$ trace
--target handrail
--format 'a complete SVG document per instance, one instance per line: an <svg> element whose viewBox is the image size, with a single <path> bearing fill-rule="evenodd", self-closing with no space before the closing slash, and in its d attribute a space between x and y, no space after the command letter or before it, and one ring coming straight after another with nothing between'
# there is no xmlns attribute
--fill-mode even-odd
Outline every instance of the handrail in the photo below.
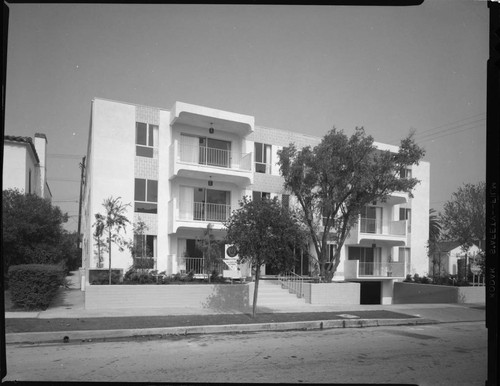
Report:
<svg viewBox="0 0 500 386"><path fill-rule="evenodd" d="M304 297L304 288L303 283L306 278L302 276L298 275L293 272L286 272L286 273L278 276L278 281L282 287L288 289L290 293L293 293L297 295L297 297L302 298Z"/></svg>

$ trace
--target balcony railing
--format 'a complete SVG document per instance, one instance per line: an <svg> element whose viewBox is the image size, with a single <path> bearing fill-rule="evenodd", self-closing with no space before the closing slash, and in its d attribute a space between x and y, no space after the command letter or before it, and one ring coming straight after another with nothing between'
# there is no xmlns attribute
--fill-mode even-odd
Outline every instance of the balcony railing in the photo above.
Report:
<svg viewBox="0 0 500 386"><path fill-rule="evenodd" d="M404 263L402 262L363 262L359 261L359 266L358 277L404 277Z"/></svg>
<svg viewBox="0 0 500 386"><path fill-rule="evenodd" d="M399 236L405 236L407 229L407 220L393 221L389 222L388 227L384 227L381 221L377 219L367 218L360 218L360 233L385 234Z"/></svg>
<svg viewBox="0 0 500 386"><path fill-rule="evenodd" d="M231 205L199 202L185 202L181 201L179 205L179 217L181 220L200 221L207 221L224 222L230 217L231 213Z"/></svg>
<svg viewBox="0 0 500 386"><path fill-rule="evenodd" d="M244 154L240 154L227 150L195 145L183 143L182 140L179 144L180 161L188 163L234 169L239 169L249 171L251 170L251 153Z"/></svg>

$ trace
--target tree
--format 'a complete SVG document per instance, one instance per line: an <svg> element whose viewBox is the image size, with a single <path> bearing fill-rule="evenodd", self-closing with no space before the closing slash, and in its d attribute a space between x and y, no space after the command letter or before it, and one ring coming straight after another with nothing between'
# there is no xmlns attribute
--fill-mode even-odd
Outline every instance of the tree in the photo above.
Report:
<svg viewBox="0 0 500 386"><path fill-rule="evenodd" d="M441 219L445 233L447 238L461 243L461 249L465 252L464 271L463 278L467 279L469 271L468 262L468 252L471 246L476 242L481 250L485 239L485 232L486 216L485 212L486 204L486 191L484 182L480 182L476 184L466 183L452 194L452 199L444 204L444 214L441 215Z"/></svg>
<svg viewBox="0 0 500 386"><path fill-rule="evenodd" d="M94 242L97 243L97 248L95 252L97 259L96 267L101 269L103 261L103 255L107 250L106 244L102 240L105 223L105 217L98 213L95 216L95 222L93 225L95 228L93 235Z"/></svg>
<svg viewBox="0 0 500 386"><path fill-rule="evenodd" d="M105 199L102 205L105 209L105 213L103 216L99 213L95 215L96 219L96 224L102 224L102 234L107 234L107 244L109 260L109 283L111 286L111 249L112 243L118 246L121 251L125 243L120 235L120 231L125 229L126 224L130 222L125 215L126 209L131 204L121 204L121 197L116 198L110 197ZM97 229L100 225L96 225Z"/></svg>
<svg viewBox="0 0 500 386"><path fill-rule="evenodd" d="M240 208L234 212L225 224L227 229L226 242L233 245L237 248L241 263L249 263L255 272L255 284L253 302L253 316L255 317L261 265L268 264L277 267L283 271L292 268L294 261L294 247L302 247L305 239L303 231L297 218L288 210L282 206L276 198L252 201L248 197L244 197L240 204Z"/></svg>
<svg viewBox="0 0 500 386"><path fill-rule="evenodd" d="M212 224L208 224L206 229L204 231L203 238L197 240L196 244L197 248L203 252L203 262L204 270L207 274L209 283L211 282L211 277L212 273L215 269L216 265L222 260L221 247L221 242L215 239L215 237L212 231Z"/></svg>
<svg viewBox="0 0 500 386"><path fill-rule="evenodd" d="M5 272L7 272L9 266L23 264L55 264L63 262L66 257L64 246L64 231L62 226L68 219L67 214L62 212L58 206L52 206L51 201L32 194L23 194L17 189L3 190L2 199L2 225L3 247L3 260Z"/></svg>
<svg viewBox="0 0 500 386"><path fill-rule="evenodd" d="M127 245L131 253L133 260L133 264L134 268L141 269L150 268L150 264L153 251L148 247L146 240L145 233L148 229L146 223L139 218L138 222L134 224L133 231L134 236L132 241L128 242Z"/></svg>
<svg viewBox="0 0 500 386"><path fill-rule="evenodd" d="M441 224L440 219L435 209L431 208L429 211L429 224L428 247L428 255L432 261L433 267L433 275L434 279L440 276L442 271L441 268L441 254L439 248L439 243L441 236L442 225ZM438 270L437 276L434 271L434 270L437 264Z"/></svg>
<svg viewBox="0 0 500 386"><path fill-rule="evenodd" d="M298 151L293 143L278 152L280 171L285 181L284 187L293 193L298 201L302 210L302 220L307 227L316 252L315 263L319 266L321 281L330 282L340 262L340 252L352 226L358 221L358 217L364 207L374 202L385 202L391 193L396 191L405 192L412 196L412 190L419 181L415 178L400 177L400 174L412 165L417 164L426 152L414 142L412 133L402 140L397 153L377 149L371 136L367 136L363 128L356 128L355 132L349 139L344 133L334 128L325 135L320 144L311 149L310 145ZM328 240L337 245L334 255L328 262Z"/></svg>
<svg viewBox="0 0 500 386"><path fill-rule="evenodd" d="M482 243L485 239L485 225L486 221L485 208L486 191L484 181L477 184L465 184L452 194L452 198L444 204L444 214L441 215L441 221L447 238L453 240L460 242L465 252L475 243L482 249Z"/></svg>

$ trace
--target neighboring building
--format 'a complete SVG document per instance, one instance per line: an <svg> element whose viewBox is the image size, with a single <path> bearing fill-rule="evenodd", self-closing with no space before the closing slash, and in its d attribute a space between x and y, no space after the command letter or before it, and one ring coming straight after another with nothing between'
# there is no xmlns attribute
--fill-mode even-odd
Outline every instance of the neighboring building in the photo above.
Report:
<svg viewBox="0 0 500 386"><path fill-rule="evenodd" d="M453 275L457 275L459 272L459 261L461 260L465 262L466 256L471 262L481 250L477 245L472 245L468 250L466 254L463 250L460 243L456 241L445 241L436 243L436 250L429 258L429 268L428 272L431 277L443 276L448 274Z"/></svg>
<svg viewBox="0 0 500 386"><path fill-rule="evenodd" d="M126 216L134 223L142 219L147 225L145 241L153 252L154 268L169 274L199 269L200 252L196 247L196 239L201 237L208 224L212 224L216 237L222 239L224 235L223 222L238 205L239 200L245 195L258 199L262 197L277 197L287 205L295 205L294 197L283 190L283 180L279 173L277 151L293 142L298 148L319 143L322 138L255 125L254 117L195 105L178 102L169 110L95 98L92 102L90 127L82 211L83 254L82 263L85 268L97 267L96 243L93 239L94 214L103 212L102 202L109 197L121 197L122 203L131 203ZM408 194L395 193L384 203L376 203L366 208L358 223L353 229L341 253L341 261L334 279L362 282L362 292L379 294L373 302L391 303L393 280L404 280L406 273L427 274L427 261L426 246L428 231L429 191L429 162L421 162L406 172L421 180L410 199ZM112 248L112 267L127 270L132 264L131 253ZM307 253L302 253L294 272L303 275L311 274L312 267L307 258ZM380 149L399 150L396 146L375 143ZM132 239L132 224L126 230L128 238ZM264 274L277 274L272 271L264 269Z"/></svg>
<svg viewBox="0 0 500 386"><path fill-rule="evenodd" d="M35 194L41 197L51 199L52 195L46 180L46 155L47 139L45 134L36 133L34 138L8 135L4 135L3 160L3 170L2 179L3 189L17 189L26 194Z"/></svg>

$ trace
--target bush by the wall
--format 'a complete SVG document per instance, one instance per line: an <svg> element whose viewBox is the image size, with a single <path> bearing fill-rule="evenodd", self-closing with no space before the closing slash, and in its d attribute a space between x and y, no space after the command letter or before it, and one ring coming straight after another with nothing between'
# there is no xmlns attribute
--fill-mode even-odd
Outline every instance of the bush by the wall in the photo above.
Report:
<svg viewBox="0 0 500 386"><path fill-rule="evenodd" d="M57 293L58 288L65 283L65 276L63 268L59 265L26 264L28 265L15 265L9 267L9 286L12 302L17 306L26 309L46 309Z"/></svg>
<svg viewBox="0 0 500 386"><path fill-rule="evenodd" d="M109 284L109 269L89 269L89 283L92 285L105 285ZM121 277L121 269L111 269L111 284L119 284Z"/></svg>
<svg viewBox="0 0 500 386"><path fill-rule="evenodd" d="M134 268L132 268L124 274L123 284L153 284L157 283L157 279L148 272L146 271L138 270Z"/></svg>

